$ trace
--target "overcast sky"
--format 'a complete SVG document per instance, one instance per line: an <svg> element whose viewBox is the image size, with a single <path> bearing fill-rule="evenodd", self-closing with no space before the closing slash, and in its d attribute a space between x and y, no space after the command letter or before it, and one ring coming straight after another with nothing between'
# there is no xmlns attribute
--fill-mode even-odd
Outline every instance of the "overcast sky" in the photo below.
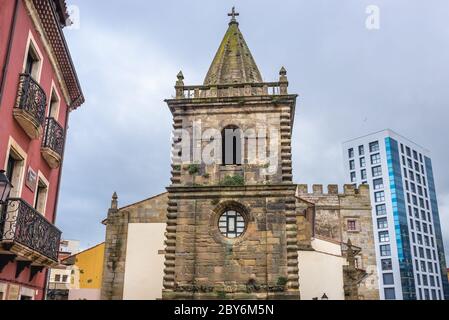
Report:
<svg viewBox="0 0 449 320"><path fill-rule="evenodd" d="M390 128L431 150L446 248L449 248L449 157L448 143L449 95L449 2L445 0L312 0L271 1L251 0L240 1L206 0L188 1L170 0L160 1L68 0L80 9L80 29L65 32L87 101L80 109L72 113L64 166L57 225L63 230L65 238L81 240L84 248L104 241L104 228L100 221L106 217L112 193L118 191L121 206L164 192L170 178L170 153L171 115L163 100L173 96L177 72L182 69L186 84L201 84L228 25L227 14L234 4L239 13L240 28L251 50L265 81L277 81L280 67L285 65L290 82L290 92L300 94L293 137L294 182L312 184L344 183L341 142L379 130ZM367 5L377 5L380 9L380 30L368 30L365 25Z"/></svg>

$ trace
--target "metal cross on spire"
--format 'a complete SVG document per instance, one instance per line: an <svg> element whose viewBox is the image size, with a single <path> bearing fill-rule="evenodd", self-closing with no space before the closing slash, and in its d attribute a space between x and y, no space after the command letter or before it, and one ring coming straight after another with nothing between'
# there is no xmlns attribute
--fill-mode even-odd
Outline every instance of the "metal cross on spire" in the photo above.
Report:
<svg viewBox="0 0 449 320"><path fill-rule="evenodd" d="M237 16L241 15L235 11L235 7L232 7L232 12L227 14L229 15L228 16L232 17L231 20L231 22L236 22L236 16Z"/></svg>

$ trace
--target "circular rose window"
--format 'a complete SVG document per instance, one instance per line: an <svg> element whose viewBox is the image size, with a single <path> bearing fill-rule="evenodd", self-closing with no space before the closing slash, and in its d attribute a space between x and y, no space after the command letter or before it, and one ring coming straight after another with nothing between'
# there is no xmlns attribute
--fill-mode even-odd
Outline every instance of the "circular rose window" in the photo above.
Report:
<svg viewBox="0 0 449 320"><path fill-rule="evenodd" d="M231 238L231 239L239 237L244 233L245 229L245 221L243 217L240 213L230 210L232 211L227 211L223 213L220 217L219 222L219 229L221 233L224 237Z"/></svg>

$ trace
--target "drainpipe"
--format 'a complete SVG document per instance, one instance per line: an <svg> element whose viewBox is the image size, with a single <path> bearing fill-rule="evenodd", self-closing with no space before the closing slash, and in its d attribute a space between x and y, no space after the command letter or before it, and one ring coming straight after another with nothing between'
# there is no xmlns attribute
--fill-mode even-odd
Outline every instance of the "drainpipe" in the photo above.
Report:
<svg viewBox="0 0 449 320"><path fill-rule="evenodd" d="M7 51L5 57L3 68L0 80L0 109L2 105L3 104L1 104L3 96L4 88L6 81L6 77L8 69L10 58L12 46L12 41L15 29L17 17L19 0L15 0L13 15L12 20L12 24L10 28L9 36L8 40Z"/></svg>

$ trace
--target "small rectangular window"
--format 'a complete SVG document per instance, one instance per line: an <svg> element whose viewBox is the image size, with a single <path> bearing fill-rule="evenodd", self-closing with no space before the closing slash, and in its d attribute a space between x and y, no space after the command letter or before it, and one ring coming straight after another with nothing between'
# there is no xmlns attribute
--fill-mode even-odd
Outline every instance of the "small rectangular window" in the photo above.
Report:
<svg viewBox="0 0 449 320"><path fill-rule="evenodd" d="M383 259L381 260L382 270L384 271L388 271L392 270L392 260L390 259Z"/></svg>
<svg viewBox="0 0 449 320"><path fill-rule="evenodd" d="M39 64L39 58L37 53L33 46L30 44L28 51L27 59L26 60L24 73L27 74L31 75L36 81L37 79Z"/></svg>
<svg viewBox="0 0 449 320"><path fill-rule="evenodd" d="M352 148L351 147L348 151L348 156L349 158L353 158L354 156L354 149Z"/></svg>
<svg viewBox="0 0 449 320"><path fill-rule="evenodd" d="M430 276L429 278L430 286L435 286L435 280L434 276ZM431 270L430 272L432 272Z"/></svg>
<svg viewBox="0 0 449 320"><path fill-rule="evenodd" d="M386 201L385 200L385 194L382 190L381 192L376 192L375 195L375 202L377 203Z"/></svg>
<svg viewBox="0 0 449 320"><path fill-rule="evenodd" d="M372 165L376 165L381 163L381 159L380 154L376 153L378 154L375 154L371 155L371 163Z"/></svg>
<svg viewBox="0 0 449 320"><path fill-rule="evenodd" d="M363 158L360 158L360 167L363 168L366 166L366 162L365 157L361 157Z"/></svg>
<svg viewBox="0 0 449 320"><path fill-rule="evenodd" d="M377 221L378 229L387 229L388 227L388 225L387 218L379 218Z"/></svg>
<svg viewBox="0 0 449 320"><path fill-rule="evenodd" d="M431 249L430 251L430 249L426 249L426 253L427 259L430 259L428 260L432 259Z"/></svg>
<svg viewBox="0 0 449 320"><path fill-rule="evenodd" d="M421 179L420 175L418 175L416 176L416 180L419 184L423 183L421 181Z"/></svg>
<svg viewBox="0 0 449 320"><path fill-rule="evenodd" d="M381 178L377 179L375 179L373 180L373 184L374 190L380 190L384 188L383 179Z"/></svg>
<svg viewBox="0 0 449 320"><path fill-rule="evenodd" d="M52 88L51 96L49 104L48 116L49 118L53 118L56 120L58 120L59 110L60 105L60 101L58 96L54 88Z"/></svg>
<svg viewBox="0 0 449 320"><path fill-rule="evenodd" d="M20 186L23 181L24 177L24 170L25 162L23 157L20 152L16 152L12 147L9 152L9 156L8 158L6 170L6 175L11 183L15 187L11 189L10 198L21 198L20 190Z"/></svg>
<svg viewBox="0 0 449 320"><path fill-rule="evenodd" d="M369 145L371 154L373 152L378 152L379 150L379 142L377 141L373 142L372 141Z"/></svg>
<svg viewBox="0 0 449 320"><path fill-rule="evenodd" d="M415 218L419 219L420 215L419 214L419 210L416 208L412 209L414 210L414 214Z"/></svg>
<svg viewBox="0 0 449 320"><path fill-rule="evenodd" d="M384 285L394 285L394 280L393 273L386 273L384 274L383 275L383 281Z"/></svg>
<svg viewBox="0 0 449 320"><path fill-rule="evenodd" d="M420 166L418 162L414 162L415 171L420 172Z"/></svg>
<svg viewBox="0 0 449 320"><path fill-rule="evenodd" d="M382 245L381 244L380 249L381 256L390 256L391 254L391 252L390 245Z"/></svg>
<svg viewBox="0 0 449 320"><path fill-rule="evenodd" d="M34 207L37 211L43 215L45 215L45 209L47 200L48 188L46 184L40 179L39 179L35 193L35 202Z"/></svg>
<svg viewBox="0 0 449 320"><path fill-rule="evenodd" d="M424 289L425 300L430 300L430 296L429 291L428 289ZM423 277L424 279L424 276Z"/></svg>
<svg viewBox="0 0 449 320"><path fill-rule="evenodd" d="M358 147L359 151L359 155L362 156L365 154L364 150L364 146L362 145Z"/></svg>
<svg viewBox="0 0 449 320"><path fill-rule="evenodd" d="M350 170L355 170L355 162L356 161L352 160L349 162Z"/></svg>
<svg viewBox="0 0 449 320"><path fill-rule="evenodd" d="M372 175L373 177L377 177L382 176L382 170L381 166L375 166L377 167L373 167L372 170Z"/></svg>
<svg viewBox="0 0 449 320"><path fill-rule="evenodd" d="M396 298L395 293L395 289L393 288L385 288L384 291L385 299L388 300L395 300Z"/></svg>
<svg viewBox="0 0 449 320"><path fill-rule="evenodd" d="M432 300L437 300L436 290L434 289L431 290L432 296Z"/></svg>
<svg viewBox="0 0 449 320"><path fill-rule="evenodd" d="M32 37L30 31L27 47L26 45L25 59L23 67L22 72L31 76L35 81L39 82L40 75L42 66L42 57L35 42Z"/></svg>
<svg viewBox="0 0 449 320"><path fill-rule="evenodd" d="M419 247L419 257L421 258L425 258L424 253L424 249L421 247ZM422 271L426 271L425 268L425 264L424 267Z"/></svg>
<svg viewBox="0 0 449 320"><path fill-rule="evenodd" d="M382 205L377 205L376 208L376 212L378 216L386 215L387 214L386 205L384 204L380 204Z"/></svg>
<svg viewBox="0 0 449 320"><path fill-rule="evenodd" d="M391 241L390 240L388 231L381 231L383 232L379 232L379 242L383 243Z"/></svg>
<svg viewBox="0 0 449 320"><path fill-rule="evenodd" d="M408 157L411 157L411 149L408 147L406 147L406 153Z"/></svg>
<svg viewBox="0 0 449 320"><path fill-rule="evenodd" d="M417 241L419 245L422 245L423 244L422 235L418 233L417 236ZM417 220L416 224L417 230L420 231L420 224Z"/></svg>
<svg viewBox="0 0 449 320"><path fill-rule="evenodd" d="M428 279L427 275L423 275L422 277L423 283L423 285L428 286Z"/></svg>
<svg viewBox="0 0 449 320"><path fill-rule="evenodd" d="M361 170L361 178L362 180L366 180L367 178L367 173L366 169L362 169L364 170Z"/></svg>
<svg viewBox="0 0 449 320"><path fill-rule="evenodd" d="M348 220L347 223L347 230L350 231L357 231L357 224L356 220Z"/></svg>
<svg viewBox="0 0 449 320"><path fill-rule="evenodd" d="M356 173L355 172L351 172L350 177L351 175L351 182L354 182L352 183L356 182Z"/></svg>

